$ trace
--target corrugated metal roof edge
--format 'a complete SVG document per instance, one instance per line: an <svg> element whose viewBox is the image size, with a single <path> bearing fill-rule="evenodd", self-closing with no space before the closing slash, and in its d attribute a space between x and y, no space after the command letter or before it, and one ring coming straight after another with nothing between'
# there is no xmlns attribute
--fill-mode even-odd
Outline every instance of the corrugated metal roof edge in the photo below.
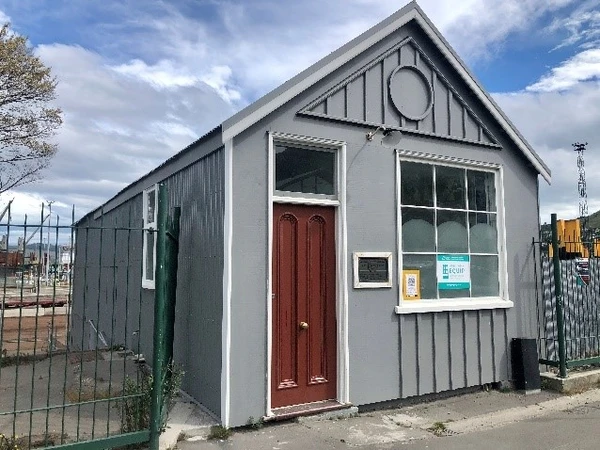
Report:
<svg viewBox="0 0 600 450"><path fill-rule="evenodd" d="M222 124L220 124L203 135L178 152L150 171L125 187L119 191L112 197L96 208L92 210L74 223L75 226L85 219L92 215L114 200L146 179L164 167L183 157L186 154L205 142L216 134L222 132ZM222 142L221 145L213 149L216 150L222 146Z"/></svg>

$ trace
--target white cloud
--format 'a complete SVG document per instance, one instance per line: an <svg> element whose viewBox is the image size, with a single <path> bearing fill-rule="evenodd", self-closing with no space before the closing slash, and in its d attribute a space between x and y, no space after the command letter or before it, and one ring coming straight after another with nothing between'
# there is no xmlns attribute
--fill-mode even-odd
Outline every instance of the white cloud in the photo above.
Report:
<svg viewBox="0 0 600 450"><path fill-rule="evenodd" d="M584 48L590 48L597 47L600 43L600 12L598 8L600 4L599 0L588 0L582 2L568 17L556 17L544 31L549 34L566 31L567 37L556 46L554 50L574 45L578 45Z"/></svg>
<svg viewBox="0 0 600 450"><path fill-rule="evenodd" d="M1 10L0 11L0 25L11 22L11 21L10 17Z"/></svg>
<svg viewBox="0 0 600 450"><path fill-rule="evenodd" d="M64 110L65 121L57 137L59 151L50 168L44 172L44 179L39 183L23 186L19 194L33 196L30 203L19 197L20 202L37 205L39 197L57 201L56 210L64 217L70 216L70 208L63 208L58 203L69 205L77 204L78 216L98 206L124 187L168 158L231 114L233 110L214 90L201 83L197 86L171 86L167 89L158 89L152 84L113 70L101 56L81 47L55 44L40 46L35 50L45 63L51 66L58 79L57 102Z"/></svg>
<svg viewBox="0 0 600 450"><path fill-rule="evenodd" d="M43 182L21 188L22 194L40 195L67 204L77 203L82 213L99 205L124 187L233 113L393 13L405 3L394 0L329 0L324 11L322 0L241 2L205 2L197 8L209 8L207 14L184 14L182 5L168 2L122 2L106 0L106 11L119 11L112 18L91 23L85 30L86 47L57 44L40 46L36 51L60 79L58 103L65 111L65 123L58 136L60 151ZM596 83L588 81L597 75L593 48L583 47L580 54L551 71L528 91L498 97L500 102L554 170L554 182L551 188L542 187L542 205L545 211L575 205L570 197L576 180L563 165L571 156L570 143L576 140L593 140L600 117L600 97ZM512 33L529 34L540 18L561 13L564 6L579 3L575 0L469 0L460 2L444 0L420 0L420 5L469 65L491 58ZM567 29L577 45L590 45L589 27L580 25L594 20L594 9L579 9L569 16L571 22L557 20L545 33L554 33ZM52 9L54 21L63 16L60 7L82 13L91 7L87 1L74 0ZM571 86L568 92L550 92L560 83ZM590 206L593 198L600 198L600 193L591 185ZM589 165L600 171L591 155ZM71 12L69 23L76 19Z"/></svg>
<svg viewBox="0 0 600 450"><path fill-rule="evenodd" d="M504 42L509 34L526 32L530 34L536 31L532 28L540 18L545 15L554 13L564 7L575 2L575 0L505 0L501 1L487 0L471 0L460 7L460 13L449 22L445 22L445 31L451 44L455 46L461 55L468 60L489 59ZM447 9L463 2L444 2ZM437 4L442 2L431 2Z"/></svg>
<svg viewBox="0 0 600 450"><path fill-rule="evenodd" d="M241 99L241 95L239 91L228 86L232 73L231 67L226 66L214 66L209 73L201 77L201 80L211 87L226 101L230 103Z"/></svg>
<svg viewBox="0 0 600 450"><path fill-rule="evenodd" d="M550 168L552 172L552 183L549 187L545 182L540 182L541 221L550 221L550 213L556 212L562 218L572 218L578 215L578 193L577 186L578 176L575 153L571 144L575 142L589 142L585 156L585 163L590 213L600 209L600 180L596 175L600 170L600 116L600 83L588 82L579 84L565 92L522 92L510 94L494 94L495 98L503 109Z"/></svg>
<svg viewBox="0 0 600 450"><path fill-rule="evenodd" d="M571 88L580 82L589 80L600 79L600 48L586 50L565 61L557 67L551 69L550 73L543 76L540 80L526 88L526 90L535 92L536 91L547 92L565 90Z"/></svg>
<svg viewBox="0 0 600 450"><path fill-rule="evenodd" d="M163 60L154 65L149 65L139 59L135 59L128 63L113 67L113 70L121 74L136 78L148 83L158 89L169 88L186 87L195 85L198 81L197 77L187 74L186 68L175 68L171 61Z"/></svg>

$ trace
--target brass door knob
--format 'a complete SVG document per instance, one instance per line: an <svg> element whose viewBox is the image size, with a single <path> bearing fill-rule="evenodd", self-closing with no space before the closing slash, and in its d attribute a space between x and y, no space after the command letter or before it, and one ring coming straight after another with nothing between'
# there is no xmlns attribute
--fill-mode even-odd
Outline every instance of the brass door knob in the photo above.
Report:
<svg viewBox="0 0 600 450"><path fill-rule="evenodd" d="M308 329L309 326L308 323L304 322L300 322L299 327L300 325L300 328L304 330L307 329Z"/></svg>

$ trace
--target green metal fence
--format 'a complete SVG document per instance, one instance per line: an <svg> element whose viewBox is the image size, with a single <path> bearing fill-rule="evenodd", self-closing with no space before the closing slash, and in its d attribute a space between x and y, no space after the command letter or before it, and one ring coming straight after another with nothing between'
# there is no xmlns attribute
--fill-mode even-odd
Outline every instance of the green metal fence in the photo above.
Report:
<svg viewBox="0 0 600 450"><path fill-rule="evenodd" d="M0 214L0 296L0 448L66 448L99 449L146 443L153 449L158 449L158 438L166 415L163 394L171 372L176 277L179 210L167 215L166 188L159 188L158 230L146 230L136 226L132 218L128 224L117 224L113 221L74 224L74 211L67 225L43 206L36 220L13 218L10 204ZM156 233L156 285L154 291L141 288L141 244L144 233Z"/></svg>
<svg viewBox="0 0 600 450"><path fill-rule="evenodd" d="M600 259L594 254L593 246L583 242L560 242L557 230L556 215L553 213L549 231L539 242L533 242L535 266L538 281L536 285L538 296L538 350L541 364L549 365L556 368L560 377L567 377L569 368L600 364Z"/></svg>

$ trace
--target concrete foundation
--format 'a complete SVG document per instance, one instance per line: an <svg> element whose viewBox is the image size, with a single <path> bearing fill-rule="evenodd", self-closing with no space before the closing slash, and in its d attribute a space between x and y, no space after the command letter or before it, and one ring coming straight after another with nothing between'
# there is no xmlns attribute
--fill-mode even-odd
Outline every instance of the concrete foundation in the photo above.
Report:
<svg viewBox="0 0 600 450"><path fill-rule="evenodd" d="M548 372L541 374L542 382L542 386L548 389L567 394L573 394L582 392L592 388L600 387L600 369L578 372L570 372L566 378L560 378L557 374Z"/></svg>

